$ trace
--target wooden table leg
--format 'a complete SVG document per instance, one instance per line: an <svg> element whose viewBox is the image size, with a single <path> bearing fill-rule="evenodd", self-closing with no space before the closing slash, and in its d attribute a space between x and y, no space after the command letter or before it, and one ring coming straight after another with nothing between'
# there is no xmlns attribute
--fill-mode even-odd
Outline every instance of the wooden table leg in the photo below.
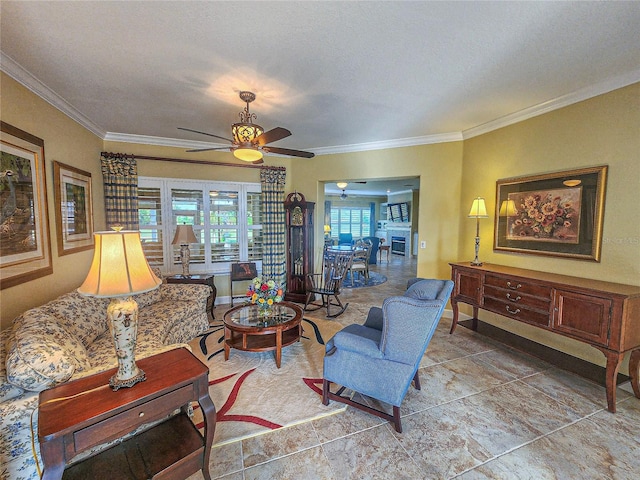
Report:
<svg viewBox="0 0 640 480"><path fill-rule="evenodd" d="M608 409L611 413L616 413L616 400L617 378L618 372L623 355L622 354L602 349L601 351L603 352L607 360L606 367L606 393Z"/></svg>
<svg viewBox="0 0 640 480"><path fill-rule="evenodd" d="M231 332L225 325L224 332L224 357L226 362L229 358L230 348L229 343L231 340Z"/></svg>
<svg viewBox="0 0 640 480"><path fill-rule="evenodd" d="M629 362L629 374L631 378L631 383L635 396L640 399L640 348L632 351Z"/></svg>
<svg viewBox="0 0 640 480"><path fill-rule="evenodd" d="M276 364L277 368L280 368L281 364L282 344L282 329L278 328L275 335L276 335L276 352L275 350Z"/></svg>
<svg viewBox="0 0 640 480"><path fill-rule="evenodd" d="M459 310L457 302L455 300L451 300L452 309L453 313L453 317L452 324L450 329L450 333L451 335L454 331L458 323Z"/></svg>

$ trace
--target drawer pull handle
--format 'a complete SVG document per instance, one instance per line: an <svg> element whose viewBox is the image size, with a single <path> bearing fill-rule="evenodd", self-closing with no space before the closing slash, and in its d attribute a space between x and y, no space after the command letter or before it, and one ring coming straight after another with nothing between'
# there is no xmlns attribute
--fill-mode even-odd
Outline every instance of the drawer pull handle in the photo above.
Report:
<svg viewBox="0 0 640 480"><path fill-rule="evenodd" d="M513 286L511 282L509 281L507 281L507 287L513 290L516 290L522 287L522 285L518 283L517 285Z"/></svg>
<svg viewBox="0 0 640 480"><path fill-rule="evenodd" d="M522 297L520 296L519 295L514 298L512 298L510 293L507 293L505 297L513 302L516 302L520 300Z"/></svg>
<svg viewBox="0 0 640 480"><path fill-rule="evenodd" d="M517 308L513 311L511 310L509 305L506 306L506 311L512 314L516 314L520 313L521 310L518 308Z"/></svg>
<svg viewBox="0 0 640 480"><path fill-rule="evenodd" d="M140 418L144 417L145 413L144 412L140 412L139 414L139 418Z"/></svg>

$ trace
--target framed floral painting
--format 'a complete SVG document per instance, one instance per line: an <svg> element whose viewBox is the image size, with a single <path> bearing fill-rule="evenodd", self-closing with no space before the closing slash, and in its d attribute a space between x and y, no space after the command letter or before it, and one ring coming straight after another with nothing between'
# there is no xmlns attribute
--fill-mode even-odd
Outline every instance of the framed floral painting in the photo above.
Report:
<svg viewBox="0 0 640 480"><path fill-rule="evenodd" d="M596 261L600 261L607 169L607 165L574 170L497 180L496 189L496 204L494 250L564 257Z"/></svg>
<svg viewBox="0 0 640 480"><path fill-rule="evenodd" d="M49 228L45 174L44 141L18 128L4 122L0 123L0 289L8 288L53 273Z"/></svg>

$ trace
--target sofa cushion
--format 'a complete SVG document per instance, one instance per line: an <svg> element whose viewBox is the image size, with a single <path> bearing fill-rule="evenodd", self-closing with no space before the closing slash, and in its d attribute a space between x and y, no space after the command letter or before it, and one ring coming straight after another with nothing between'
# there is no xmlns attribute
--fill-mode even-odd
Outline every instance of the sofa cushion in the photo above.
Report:
<svg viewBox="0 0 640 480"><path fill-rule="evenodd" d="M133 298L136 302L138 304L138 308L141 309L160 301L162 297L159 287L151 291L133 296Z"/></svg>
<svg viewBox="0 0 640 480"><path fill-rule="evenodd" d="M18 387L8 382L7 375L6 377L5 361L7 354L7 344L12 333L12 329L6 329L0 332L0 403L7 400L14 398L22 394L25 390Z"/></svg>
<svg viewBox="0 0 640 480"><path fill-rule="evenodd" d="M82 295L75 291L63 295L43 306L50 314L55 316L63 327L79 339L86 348L89 345L108 328L107 315L106 311L110 300L106 298L99 298Z"/></svg>
<svg viewBox="0 0 640 480"><path fill-rule="evenodd" d="M53 318L43 317L39 323L25 321L18 329L14 329L8 345L8 354L6 362L7 380L14 385L29 391L41 391L69 379L76 370L83 370L91 367L85 348L77 337L69 332ZM26 312L24 317L30 313Z"/></svg>

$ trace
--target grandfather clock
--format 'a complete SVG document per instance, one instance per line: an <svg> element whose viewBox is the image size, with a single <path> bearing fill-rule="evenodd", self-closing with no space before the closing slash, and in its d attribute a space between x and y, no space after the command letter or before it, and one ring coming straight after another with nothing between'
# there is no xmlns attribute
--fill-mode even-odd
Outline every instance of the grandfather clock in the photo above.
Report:
<svg viewBox="0 0 640 480"><path fill-rule="evenodd" d="M306 301L306 281L307 275L313 273L313 257L314 253L313 230L313 219L314 203L306 201L302 193L294 192L288 195L284 203L286 214L286 229L287 267L285 300L302 303Z"/></svg>

